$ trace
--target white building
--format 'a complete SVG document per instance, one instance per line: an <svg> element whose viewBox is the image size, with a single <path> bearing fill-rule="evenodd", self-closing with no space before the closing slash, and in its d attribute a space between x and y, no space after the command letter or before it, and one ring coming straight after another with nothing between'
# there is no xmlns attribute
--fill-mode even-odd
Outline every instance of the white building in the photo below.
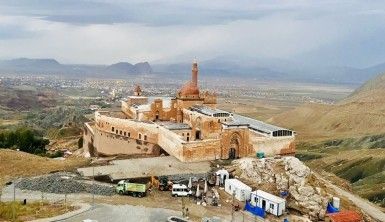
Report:
<svg viewBox="0 0 385 222"><path fill-rule="evenodd" d="M225 180L229 178L229 172L227 170L223 169L220 170L219 169L216 173L217 179L218 180L217 183L219 186L223 186L225 181Z"/></svg>
<svg viewBox="0 0 385 222"><path fill-rule="evenodd" d="M267 212L272 214L278 216L282 215L285 212L286 208L286 200L284 199L269 193L265 192L261 190L257 190L257 191L252 192L250 198L250 203L251 205L259 207L263 209Z"/></svg>
<svg viewBox="0 0 385 222"><path fill-rule="evenodd" d="M231 195L234 195L235 198L240 201L245 201L250 199L250 195L252 190L252 188L240 181L236 179L226 179L225 182L225 191Z"/></svg>

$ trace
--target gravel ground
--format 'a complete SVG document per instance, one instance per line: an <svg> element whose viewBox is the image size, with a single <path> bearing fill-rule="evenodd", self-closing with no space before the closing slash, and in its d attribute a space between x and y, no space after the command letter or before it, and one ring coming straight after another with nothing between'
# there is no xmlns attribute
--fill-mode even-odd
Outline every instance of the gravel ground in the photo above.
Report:
<svg viewBox="0 0 385 222"><path fill-rule="evenodd" d="M89 181L83 180L79 175L71 173L56 173L37 177L20 179L16 184L16 187L20 189L25 190L41 191L47 193L67 194L72 193L93 193L96 195L103 195L110 196L115 194L114 188L112 185L104 184L97 182L93 184Z"/></svg>

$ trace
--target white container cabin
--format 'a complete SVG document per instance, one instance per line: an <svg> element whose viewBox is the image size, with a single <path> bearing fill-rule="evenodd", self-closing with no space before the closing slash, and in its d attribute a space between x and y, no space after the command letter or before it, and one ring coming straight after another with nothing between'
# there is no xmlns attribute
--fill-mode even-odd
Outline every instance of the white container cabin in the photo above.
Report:
<svg viewBox="0 0 385 222"><path fill-rule="evenodd" d="M234 195L235 198L240 201L245 201L250 199L250 195L252 190L252 188L242 182L237 179L226 179L225 182L225 191L231 195Z"/></svg>
<svg viewBox="0 0 385 222"><path fill-rule="evenodd" d="M250 205L255 206L262 208L266 212L270 213L276 216L280 216L285 212L286 208L286 200L277 196L274 195L261 190L256 190L258 191L251 192L250 201Z"/></svg>

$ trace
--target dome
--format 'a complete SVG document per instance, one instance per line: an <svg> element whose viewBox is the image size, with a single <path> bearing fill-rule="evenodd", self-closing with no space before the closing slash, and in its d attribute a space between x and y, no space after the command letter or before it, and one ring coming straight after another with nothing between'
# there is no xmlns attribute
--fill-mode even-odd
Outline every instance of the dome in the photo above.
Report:
<svg viewBox="0 0 385 222"><path fill-rule="evenodd" d="M180 88L179 95L183 97L194 96L199 96L199 88L191 82L186 83L181 89Z"/></svg>

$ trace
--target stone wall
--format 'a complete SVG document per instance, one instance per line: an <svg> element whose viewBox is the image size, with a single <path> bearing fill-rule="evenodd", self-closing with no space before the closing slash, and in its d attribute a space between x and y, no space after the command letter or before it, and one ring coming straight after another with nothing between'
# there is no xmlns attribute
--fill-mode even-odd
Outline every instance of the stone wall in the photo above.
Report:
<svg viewBox="0 0 385 222"><path fill-rule="evenodd" d="M159 139L158 143L160 147L162 147L166 152L184 162L194 162L199 161L219 159L220 157L220 148L221 144L219 139L214 139L202 140L187 142L183 141L180 137L169 130L159 127Z"/></svg>
<svg viewBox="0 0 385 222"><path fill-rule="evenodd" d="M95 112L95 127L100 131L113 134L122 136L126 136L132 139L144 140L151 143L157 143L158 138L158 126L155 124L146 122L142 122L128 119L123 119L111 117L103 114L107 114L109 113Z"/></svg>
<svg viewBox="0 0 385 222"><path fill-rule="evenodd" d="M221 155L221 159L227 159L231 156L229 156L230 150L231 148L235 149L235 156L236 158L249 156L252 152L252 146L248 143L250 142L249 137L249 132L248 128L244 127L239 127L237 128L231 128L223 130L221 137L221 148L222 146Z"/></svg>
<svg viewBox="0 0 385 222"><path fill-rule="evenodd" d="M115 155L119 154L126 155L159 155L160 150L155 144L147 142L142 140L130 138L110 133L103 132L96 129L96 134L94 138L94 146L98 153L98 155Z"/></svg>
<svg viewBox="0 0 385 222"><path fill-rule="evenodd" d="M267 156L271 156L281 154L295 154L294 137L266 137L248 129L247 127L228 128L222 129L221 123L213 121L214 117L210 117L184 109L186 117L185 121L192 125L193 131L182 131L174 132L151 122L143 122L127 119L121 119L109 116L107 112L95 112L95 125L86 131L84 137L84 146L87 147L91 143L100 154L108 155L125 154L132 154L155 155L160 153L162 149L169 154L185 162L190 162L219 159L228 159L230 156L230 149L235 150L235 157L254 156L257 151L263 151ZM202 134L202 139L195 140L195 129L200 129ZM180 134L190 132L191 138L189 142ZM87 133L92 131L92 128L94 133Z"/></svg>
<svg viewBox="0 0 385 222"><path fill-rule="evenodd" d="M91 152L93 152L94 135L94 131L92 127L93 123L92 122L88 122L84 124L83 137L83 148L85 157L90 157L91 155L90 151Z"/></svg>
<svg viewBox="0 0 385 222"><path fill-rule="evenodd" d="M220 136L222 125L223 124L219 123L215 117L208 116L203 114L191 111L187 109L183 109L184 118L184 122L188 124L192 127L192 133L193 137L192 140L195 140L196 131L200 129L201 135L201 139L218 139Z"/></svg>
<svg viewBox="0 0 385 222"><path fill-rule="evenodd" d="M264 152L266 156L272 156L282 154L282 155L293 154L295 153L295 146L294 142L295 138L294 136L282 137L262 137L258 134L252 131L250 131L250 142L252 146L253 152L254 153L260 151Z"/></svg>

